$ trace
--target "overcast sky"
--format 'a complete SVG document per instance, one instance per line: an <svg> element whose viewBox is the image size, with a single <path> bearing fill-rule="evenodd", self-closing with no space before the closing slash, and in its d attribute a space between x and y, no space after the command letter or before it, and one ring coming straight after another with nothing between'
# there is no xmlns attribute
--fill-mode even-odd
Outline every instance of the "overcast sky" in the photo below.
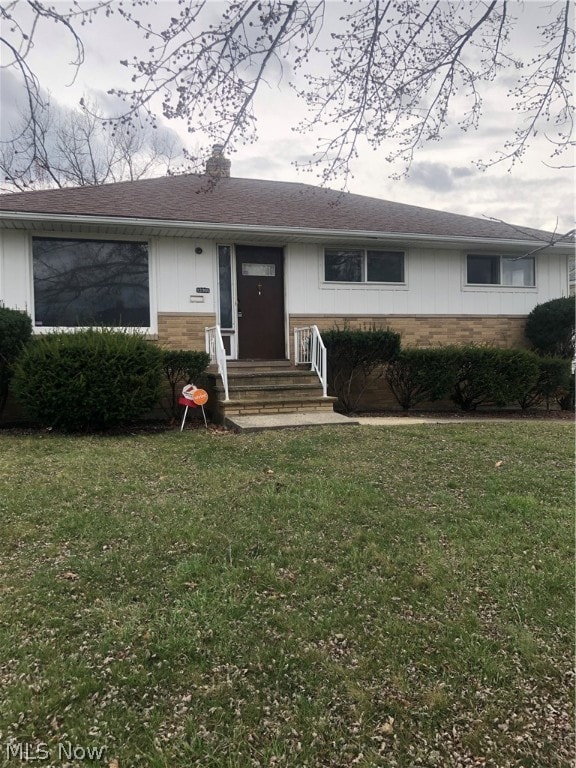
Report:
<svg viewBox="0 0 576 768"><path fill-rule="evenodd" d="M348 191L385 199L481 217L486 216L505 220L513 224L553 230L565 231L574 226L574 171L568 168L556 170L549 167L549 145L541 138L535 141L525 160L510 171L506 165L496 165L481 172L474 162L493 156L513 118L512 105L506 98L504 85L494 85L488 90L481 130L465 134L452 127L441 141L419 151L407 177L399 180L388 178L393 169L384 160L387 151L365 148L353 166L354 177L349 182ZM84 93L100 97L127 75L118 62L127 56L131 33L120 19L113 16L80 29L86 49L86 60L75 82L71 85L72 72L69 63L73 54L71 40L61 32L55 36L53 26L39 29L33 59L44 87L50 90L53 101L73 106ZM232 157L232 176L318 183L313 175L297 171L290 162L309 158L315 146L315 135L302 135L292 129L303 109L283 81L271 80L256 100L260 140L254 145L241 147ZM541 2L530 0L524 6L511 2L517 12L523 14L518 45L530 48L537 25L543 21ZM4 137L18 99L16 82L4 72L0 94L2 110L1 130ZM197 137L191 142L181 126L171 122L170 127L176 130L193 152L197 146ZM177 3L162 1L157 12L177 15ZM328 3L329 23L335 21L340 11L338 2ZM211 8L214 13L220 12L222 4L212 1Z"/></svg>

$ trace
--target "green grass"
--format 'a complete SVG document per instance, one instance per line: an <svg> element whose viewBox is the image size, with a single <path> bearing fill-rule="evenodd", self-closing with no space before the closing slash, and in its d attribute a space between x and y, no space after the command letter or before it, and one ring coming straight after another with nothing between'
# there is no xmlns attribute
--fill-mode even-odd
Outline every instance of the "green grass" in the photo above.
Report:
<svg viewBox="0 0 576 768"><path fill-rule="evenodd" d="M57 743L107 747L105 765L186 768L429 766L556 767L573 765L573 434L565 423L324 429L243 435L198 431L120 437L0 436L0 721L1 765L21 764L4 747L5 742L47 744L53 764L58 766Z"/></svg>

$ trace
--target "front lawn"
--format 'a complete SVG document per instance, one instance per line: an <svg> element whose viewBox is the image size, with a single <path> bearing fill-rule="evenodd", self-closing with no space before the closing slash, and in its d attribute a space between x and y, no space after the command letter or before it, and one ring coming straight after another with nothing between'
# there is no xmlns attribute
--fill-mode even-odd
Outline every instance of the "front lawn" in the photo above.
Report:
<svg viewBox="0 0 576 768"><path fill-rule="evenodd" d="M335 768L469 766L556 768L573 765L574 505L573 432L568 424L518 424L332 428L240 435L208 431L113 437L66 437L54 435L0 435L0 765L22 766L24 746L45 756L41 765L102 765L117 768L249 768L259 766ZM88 748L103 748L100 758L88 759Z"/></svg>

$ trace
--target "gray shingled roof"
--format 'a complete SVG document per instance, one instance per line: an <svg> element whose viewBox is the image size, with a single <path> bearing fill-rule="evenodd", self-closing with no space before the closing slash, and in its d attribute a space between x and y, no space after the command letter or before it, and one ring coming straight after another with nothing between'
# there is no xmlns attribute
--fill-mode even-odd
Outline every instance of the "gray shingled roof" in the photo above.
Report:
<svg viewBox="0 0 576 768"><path fill-rule="evenodd" d="M237 178L224 178L214 182L201 175L181 175L96 186L0 195L0 212L23 212L43 214L76 215L112 218L116 217L212 224L228 224L291 229L338 230L488 239L541 240L546 234L538 230L515 227L498 222L454 214L296 183Z"/></svg>

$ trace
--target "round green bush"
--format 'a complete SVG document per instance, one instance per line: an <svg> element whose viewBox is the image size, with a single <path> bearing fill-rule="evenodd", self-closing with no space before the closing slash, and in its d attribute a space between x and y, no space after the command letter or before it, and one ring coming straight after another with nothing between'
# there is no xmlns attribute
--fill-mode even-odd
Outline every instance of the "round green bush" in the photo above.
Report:
<svg viewBox="0 0 576 768"><path fill-rule="evenodd" d="M575 297L565 297L552 300L536 306L529 314L526 322L525 335L539 354L568 358L574 356L575 330Z"/></svg>
<svg viewBox="0 0 576 768"><path fill-rule="evenodd" d="M72 431L90 431L104 429L128 423L154 408L160 396L162 377L162 356L160 351L141 336L111 329L102 329L69 333L61 332L38 337L25 348L17 364L14 380L14 392L21 404L33 419L46 426Z"/></svg>

